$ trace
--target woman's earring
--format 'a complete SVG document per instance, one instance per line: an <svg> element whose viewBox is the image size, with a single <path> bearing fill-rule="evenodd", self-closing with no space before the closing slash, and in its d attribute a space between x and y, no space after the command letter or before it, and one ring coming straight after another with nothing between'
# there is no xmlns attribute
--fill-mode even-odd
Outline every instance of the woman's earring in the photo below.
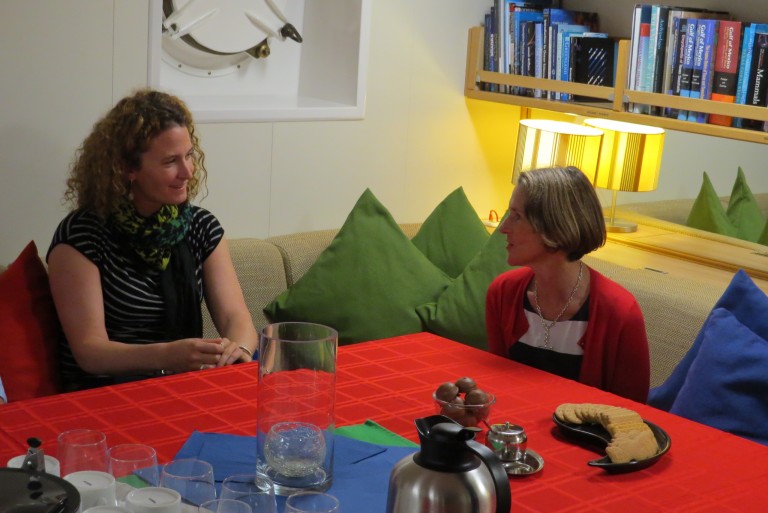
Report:
<svg viewBox="0 0 768 513"><path fill-rule="evenodd" d="M133 201L134 198L132 190L132 185L133 181L131 180L129 180L127 188L127 195L126 195L129 201Z"/></svg>

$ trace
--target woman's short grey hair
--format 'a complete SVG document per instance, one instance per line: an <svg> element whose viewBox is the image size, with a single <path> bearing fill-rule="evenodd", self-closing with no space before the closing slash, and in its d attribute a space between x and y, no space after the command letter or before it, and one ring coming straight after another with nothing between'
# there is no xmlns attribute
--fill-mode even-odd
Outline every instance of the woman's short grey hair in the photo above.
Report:
<svg viewBox="0 0 768 513"><path fill-rule="evenodd" d="M584 173L575 167L561 167L543 168L521 173L516 186L525 197L525 215L535 231L542 236L545 245L553 250L563 250L570 261L574 261L602 246L606 240L606 228L601 205L593 186Z"/></svg>

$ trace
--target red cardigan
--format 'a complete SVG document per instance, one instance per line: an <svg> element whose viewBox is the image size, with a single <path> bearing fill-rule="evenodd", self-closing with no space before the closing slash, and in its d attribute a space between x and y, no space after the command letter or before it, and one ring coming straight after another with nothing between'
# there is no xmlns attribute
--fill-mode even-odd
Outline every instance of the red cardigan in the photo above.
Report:
<svg viewBox="0 0 768 513"><path fill-rule="evenodd" d="M582 364L579 378L581 382L642 403L646 402L650 381L650 357L643 315L637 302L630 292L589 267L590 277L589 312L587 329L579 343L583 350ZM526 266L502 273L490 285L486 299L486 324L490 352L507 357L509 347L518 341L529 329L523 306L524 295L533 276L532 270Z"/></svg>

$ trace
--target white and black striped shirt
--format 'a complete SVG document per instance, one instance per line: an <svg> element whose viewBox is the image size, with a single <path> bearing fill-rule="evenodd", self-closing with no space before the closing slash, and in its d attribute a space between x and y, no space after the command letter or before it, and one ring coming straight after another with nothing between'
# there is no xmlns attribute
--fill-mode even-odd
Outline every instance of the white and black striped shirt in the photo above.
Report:
<svg viewBox="0 0 768 513"><path fill-rule="evenodd" d="M122 242L122 238L109 224L102 221L90 210L78 210L67 215L59 225L53 237L48 253L57 245L62 243L70 245L96 265L99 270L104 302L105 325L109 339L126 343L144 344L168 340L164 332L165 320L165 310L160 283L160 272L149 268L132 249ZM204 297L202 279L202 263L215 249L223 237L224 230L215 216L203 208L192 206L192 218L186 238L196 264L195 271L200 297ZM68 344L65 340L60 347L59 355L62 378L68 388L77 386L77 381L86 386L105 384L110 380L92 380L77 364Z"/></svg>

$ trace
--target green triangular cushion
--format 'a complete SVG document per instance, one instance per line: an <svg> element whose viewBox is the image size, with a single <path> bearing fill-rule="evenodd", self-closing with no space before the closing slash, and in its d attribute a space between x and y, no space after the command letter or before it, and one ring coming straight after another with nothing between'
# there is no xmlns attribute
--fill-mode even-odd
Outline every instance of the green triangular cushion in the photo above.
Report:
<svg viewBox="0 0 768 513"><path fill-rule="evenodd" d="M724 235L735 237L737 233L736 229L728 218L720 200L706 172L704 172L702 186L689 214L686 225L690 227Z"/></svg>
<svg viewBox="0 0 768 513"><path fill-rule="evenodd" d="M467 198L462 187L459 187L445 198L426 219L412 240L413 244L433 263L451 277L458 277L467 265L489 238L488 231Z"/></svg>
<svg viewBox="0 0 768 513"><path fill-rule="evenodd" d="M745 176L741 167L739 167L736 180L733 187L726 212L727 216L736 229L738 238L749 241L756 242L760 237L765 224L765 220L756 200L747 183Z"/></svg>
<svg viewBox="0 0 768 513"><path fill-rule="evenodd" d="M480 251L467 266L464 271L446 290L437 301L424 304L417 308L417 312L422 319L428 331L453 340L487 350L487 335L485 325L485 300L488 287L495 277L511 268L507 263L506 236L497 229L490 237Z"/></svg>
<svg viewBox="0 0 768 513"><path fill-rule="evenodd" d="M415 311L416 306L437 299L452 280L433 264L413 245L394 220L389 212L376 198L370 190L366 190L358 200L335 238L301 279L266 306L264 312L273 322L288 321L303 321L320 323L338 330L340 344L378 339L423 331L421 322Z"/></svg>

